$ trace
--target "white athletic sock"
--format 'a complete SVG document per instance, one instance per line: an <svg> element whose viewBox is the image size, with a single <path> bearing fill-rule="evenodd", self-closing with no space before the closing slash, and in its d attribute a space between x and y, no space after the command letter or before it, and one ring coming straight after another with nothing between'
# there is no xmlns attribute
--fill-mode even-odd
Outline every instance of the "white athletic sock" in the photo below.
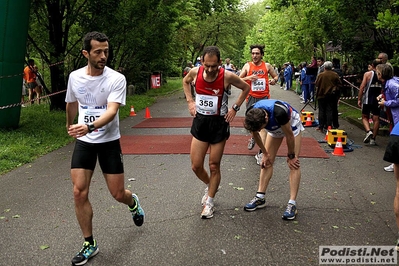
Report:
<svg viewBox="0 0 399 266"><path fill-rule="evenodd" d="M214 203L214 201L212 197L208 196L206 202L207 203L211 204L212 206Z"/></svg>
<svg viewBox="0 0 399 266"><path fill-rule="evenodd" d="M257 192L256 197L263 199L265 198L265 193L261 193Z"/></svg>

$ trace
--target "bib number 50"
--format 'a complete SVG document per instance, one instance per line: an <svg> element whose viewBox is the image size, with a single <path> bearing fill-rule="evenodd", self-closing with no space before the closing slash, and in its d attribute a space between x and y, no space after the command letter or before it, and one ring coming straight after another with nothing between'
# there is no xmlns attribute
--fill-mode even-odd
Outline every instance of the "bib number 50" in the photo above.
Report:
<svg viewBox="0 0 399 266"><path fill-rule="evenodd" d="M96 115L98 116L91 115L87 115L85 116L84 117L84 123L91 123L93 122L101 116Z"/></svg>

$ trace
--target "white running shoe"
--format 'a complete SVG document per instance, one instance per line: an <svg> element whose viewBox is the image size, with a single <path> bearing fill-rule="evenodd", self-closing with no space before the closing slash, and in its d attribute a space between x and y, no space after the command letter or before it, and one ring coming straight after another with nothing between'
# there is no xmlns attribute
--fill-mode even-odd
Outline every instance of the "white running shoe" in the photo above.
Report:
<svg viewBox="0 0 399 266"><path fill-rule="evenodd" d="M259 152L261 153L257 153L255 156L256 161L258 165L260 165L262 161L263 153Z"/></svg>
<svg viewBox="0 0 399 266"><path fill-rule="evenodd" d="M384 167L384 170L387 172L393 172L394 170L394 164L392 164L386 167Z"/></svg>
<svg viewBox="0 0 399 266"><path fill-rule="evenodd" d="M255 141L254 138L251 138L249 141L248 146L248 150L252 150L253 149L255 145Z"/></svg>
<svg viewBox="0 0 399 266"><path fill-rule="evenodd" d="M368 131L366 134L366 135L363 141L365 143L369 143L371 138L373 137L373 135L372 131Z"/></svg>
<svg viewBox="0 0 399 266"><path fill-rule="evenodd" d="M214 208L213 204L209 203L205 203L205 204L202 211L201 216L202 219L209 219L213 217L214 209Z"/></svg>

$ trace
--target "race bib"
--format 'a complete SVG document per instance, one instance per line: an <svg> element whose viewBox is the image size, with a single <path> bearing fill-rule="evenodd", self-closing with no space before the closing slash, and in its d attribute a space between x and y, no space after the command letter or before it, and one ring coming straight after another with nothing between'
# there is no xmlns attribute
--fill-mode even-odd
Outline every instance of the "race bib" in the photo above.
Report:
<svg viewBox="0 0 399 266"><path fill-rule="evenodd" d="M266 89L266 79L264 78L259 78L255 81L252 81L252 85L251 87L252 91L265 91Z"/></svg>
<svg viewBox="0 0 399 266"><path fill-rule="evenodd" d="M80 115L79 116L79 123L84 124L92 123L96 120L106 111L107 107L108 106L104 105L102 106L82 106L81 109L82 114ZM103 126L102 128L97 128L94 132L104 131L105 130Z"/></svg>
<svg viewBox="0 0 399 266"><path fill-rule="evenodd" d="M199 113L203 115L213 115L217 114L218 104L218 97L216 96L205 95L197 94L195 100L196 98L196 109L197 113Z"/></svg>

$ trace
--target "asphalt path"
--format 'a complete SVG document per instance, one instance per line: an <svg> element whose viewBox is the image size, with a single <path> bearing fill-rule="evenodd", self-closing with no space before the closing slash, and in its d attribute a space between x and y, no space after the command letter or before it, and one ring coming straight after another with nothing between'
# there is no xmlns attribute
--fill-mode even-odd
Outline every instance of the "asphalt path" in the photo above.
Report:
<svg viewBox="0 0 399 266"><path fill-rule="evenodd" d="M200 202L205 187L191 171L189 155L124 155L126 185L138 195L146 214L144 226L136 227L126 206L115 201L108 191L98 166L95 171L91 185L90 196L94 211L94 236L98 241L100 253L89 261L88 265L319 265L319 245L356 246L395 245L397 233L393 210L393 200L395 192L395 182L393 173L384 172L383 167L389 165L382 160L388 137L377 137L377 146L363 145L364 131L357 126L340 119L340 127L356 145L353 152L347 152L345 157L334 156L329 153L330 159L301 158L302 177L298 198L298 214L295 221L284 221L281 217L289 198L288 169L285 158L279 156L275 162L274 174L266 194L267 207L253 212L243 212L243 207L255 194L258 181L259 169L253 156L233 155L224 155L222 161L222 175L221 188L215 198L215 217L206 221L200 218L201 206ZM0 265L70 265L70 260L81 247L83 240L75 215L69 171L71 155L74 144L70 144L0 177ZM151 117L177 117L190 115L182 91L160 99L150 107ZM132 127L145 119L145 110L121 121L121 135L142 135L189 134L189 128L138 129ZM271 86L271 97L287 101L299 110L303 107L298 96L292 91L284 91L278 86ZM312 128L306 128L303 136L323 140L325 135ZM233 104L240 90L234 88L228 104ZM232 128L232 134L248 134L243 128ZM244 106L238 115L243 116L245 112ZM325 144L319 144L325 149L331 149ZM305 111L314 111L308 106Z"/></svg>

